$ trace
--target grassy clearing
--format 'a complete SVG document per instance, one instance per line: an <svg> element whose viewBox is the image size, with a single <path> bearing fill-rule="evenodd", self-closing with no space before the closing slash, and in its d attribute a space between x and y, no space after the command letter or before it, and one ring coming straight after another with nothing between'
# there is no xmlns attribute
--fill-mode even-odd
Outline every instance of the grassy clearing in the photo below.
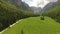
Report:
<svg viewBox="0 0 60 34"><path fill-rule="evenodd" d="M48 17L45 17L45 20L41 20L40 17L31 17L29 18L20 20L22 21L17 21L18 23L14 26L10 28L1 34L22 34L22 30L23 32L23 34L60 34L60 24L56 22L52 19Z"/></svg>

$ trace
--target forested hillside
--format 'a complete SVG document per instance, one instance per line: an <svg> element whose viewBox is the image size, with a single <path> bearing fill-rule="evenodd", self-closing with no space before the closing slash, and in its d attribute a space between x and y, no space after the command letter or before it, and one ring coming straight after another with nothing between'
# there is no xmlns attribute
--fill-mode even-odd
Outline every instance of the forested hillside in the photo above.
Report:
<svg viewBox="0 0 60 34"><path fill-rule="evenodd" d="M45 16L48 16L54 19L58 22L60 22L60 0L58 0L54 6L54 7L51 8L47 10L43 13Z"/></svg>
<svg viewBox="0 0 60 34"><path fill-rule="evenodd" d="M48 16L54 19L58 22L60 22L60 5L59 5L55 6L55 7L50 9L45 12L44 13L45 16Z"/></svg>
<svg viewBox="0 0 60 34"><path fill-rule="evenodd" d="M23 10L19 8L17 8L17 7L6 2L2 0L0 0L0 31L4 29L10 25L14 23L18 20L24 18L32 16L34 16L34 14L30 11Z"/></svg>

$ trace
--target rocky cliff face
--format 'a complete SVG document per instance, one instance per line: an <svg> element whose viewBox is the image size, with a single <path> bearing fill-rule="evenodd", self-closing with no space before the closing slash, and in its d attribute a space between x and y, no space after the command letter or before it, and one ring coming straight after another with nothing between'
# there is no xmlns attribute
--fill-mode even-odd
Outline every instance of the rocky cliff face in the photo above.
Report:
<svg viewBox="0 0 60 34"><path fill-rule="evenodd" d="M21 5L22 1L20 0L7 0L8 2L14 5L19 6Z"/></svg>
<svg viewBox="0 0 60 34"><path fill-rule="evenodd" d="M30 10L29 7L30 9L29 5L24 2L21 1L23 0L5 0L10 3L12 3L10 4L17 6L15 7L21 8L25 10Z"/></svg>
<svg viewBox="0 0 60 34"><path fill-rule="evenodd" d="M51 2L47 4L42 10L43 11L45 11L50 9L56 6L57 6L57 2Z"/></svg>
<svg viewBox="0 0 60 34"><path fill-rule="evenodd" d="M42 9L41 7L30 7L31 9L34 13L35 14L40 14Z"/></svg>

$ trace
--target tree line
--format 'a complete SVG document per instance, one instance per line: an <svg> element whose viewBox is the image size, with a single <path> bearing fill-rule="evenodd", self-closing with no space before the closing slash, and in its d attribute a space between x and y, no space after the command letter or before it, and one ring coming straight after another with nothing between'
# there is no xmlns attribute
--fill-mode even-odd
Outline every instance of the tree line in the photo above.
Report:
<svg viewBox="0 0 60 34"><path fill-rule="evenodd" d="M1 31L6 28L10 26L9 25L13 24L14 23L18 20L24 18L36 16L38 15L34 15L34 13L30 11L25 10L18 8L17 7L6 2L2 0L0 0L0 31Z"/></svg>

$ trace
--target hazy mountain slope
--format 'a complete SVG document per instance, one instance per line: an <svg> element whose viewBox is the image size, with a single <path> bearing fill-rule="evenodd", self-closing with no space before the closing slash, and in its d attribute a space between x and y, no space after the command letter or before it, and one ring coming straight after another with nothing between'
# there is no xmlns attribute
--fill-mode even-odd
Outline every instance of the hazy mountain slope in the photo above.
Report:
<svg viewBox="0 0 60 34"><path fill-rule="evenodd" d="M57 2L51 2L47 4L42 10L43 11L49 10L50 9L56 6L57 4Z"/></svg>
<svg viewBox="0 0 60 34"><path fill-rule="evenodd" d="M29 5L24 2L21 1L23 0L4 0L12 4L13 5L14 5L19 8L26 10L30 10L31 11L29 6L27 6Z"/></svg>
<svg viewBox="0 0 60 34"><path fill-rule="evenodd" d="M42 8L40 7L32 7L34 6L30 7L31 9L34 13L35 14L39 15L41 12Z"/></svg>

